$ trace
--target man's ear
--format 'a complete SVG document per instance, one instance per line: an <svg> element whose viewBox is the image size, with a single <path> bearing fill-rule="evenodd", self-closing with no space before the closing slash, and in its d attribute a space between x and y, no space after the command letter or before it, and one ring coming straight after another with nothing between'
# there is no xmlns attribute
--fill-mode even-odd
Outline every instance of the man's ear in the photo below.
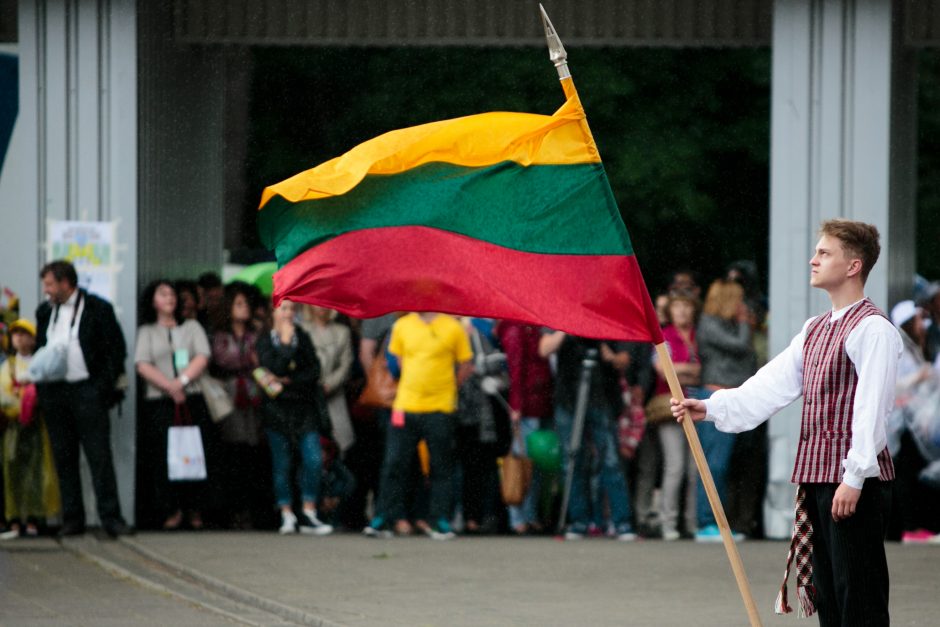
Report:
<svg viewBox="0 0 940 627"><path fill-rule="evenodd" d="M851 278L860 275L863 266L862 259L856 258L850 260L847 272L847 277Z"/></svg>

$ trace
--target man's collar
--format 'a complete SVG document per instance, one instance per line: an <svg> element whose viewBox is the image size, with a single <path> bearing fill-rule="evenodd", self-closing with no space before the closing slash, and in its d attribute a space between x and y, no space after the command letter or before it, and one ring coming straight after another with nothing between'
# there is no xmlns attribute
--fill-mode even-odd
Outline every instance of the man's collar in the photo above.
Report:
<svg viewBox="0 0 940 627"><path fill-rule="evenodd" d="M74 307L77 301L79 294L80 288L76 287L71 295L63 304Z"/></svg>
<svg viewBox="0 0 940 627"><path fill-rule="evenodd" d="M864 296L863 298L851 304L841 308L837 310L833 308L830 320L834 321L839 319L847 313L851 309L866 299Z"/></svg>

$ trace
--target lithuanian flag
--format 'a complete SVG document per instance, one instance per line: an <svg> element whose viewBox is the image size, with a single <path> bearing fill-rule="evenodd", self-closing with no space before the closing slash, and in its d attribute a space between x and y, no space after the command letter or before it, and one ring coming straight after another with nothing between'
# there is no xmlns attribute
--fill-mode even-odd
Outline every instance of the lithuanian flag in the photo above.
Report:
<svg viewBox="0 0 940 627"><path fill-rule="evenodd" d="M553 116L496 111L396 130L362 143L343 155L263 190L259 220L263 244L275 251L280 268L274 277L274 302L286 299L329 307L356 317L373 317L393 311L429 311L524 321L594 338L662 342L660 328L579 99L570 78L562 81L567 100Z"/></svg>

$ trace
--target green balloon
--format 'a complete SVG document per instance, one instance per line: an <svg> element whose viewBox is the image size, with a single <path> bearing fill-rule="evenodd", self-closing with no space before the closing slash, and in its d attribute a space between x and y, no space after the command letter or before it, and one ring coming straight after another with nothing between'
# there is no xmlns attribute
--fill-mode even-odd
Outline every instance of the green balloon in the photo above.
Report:
<svg viewBox="0 0 940 627"><path fill-rule="evenodd" d="M556 432L552 430L540 429L529 434L526 439L526 443L528 456L539 469L545 472L559 472L562 468L562 452L560 440Z"/></svg>

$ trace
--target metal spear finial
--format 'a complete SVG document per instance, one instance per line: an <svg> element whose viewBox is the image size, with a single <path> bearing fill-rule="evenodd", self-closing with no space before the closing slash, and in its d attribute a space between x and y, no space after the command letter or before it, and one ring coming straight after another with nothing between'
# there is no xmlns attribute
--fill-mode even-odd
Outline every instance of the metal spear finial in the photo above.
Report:
<svg viewBox="0 0 940 627"><path fill-rule="evenodd" d="M567 54L542 4L540 3L540 9L547 42L550 53L550 59L556 67L560 80L572 77L567 65Z"/></svg>

